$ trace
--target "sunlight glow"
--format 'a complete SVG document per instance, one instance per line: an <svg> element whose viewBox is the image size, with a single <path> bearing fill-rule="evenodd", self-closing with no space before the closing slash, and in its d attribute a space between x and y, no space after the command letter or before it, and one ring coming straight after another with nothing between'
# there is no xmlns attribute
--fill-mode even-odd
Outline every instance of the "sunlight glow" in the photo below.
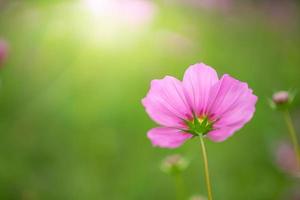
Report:
<svg viewBox="0 0 300 200"><path fill-rule="evenodd" d="M81 18L83 28L87 33L86 37L94 44L100 44L103 46L107 46L119 48L127 44L132 44L132 42L137 41L140 36L148 30L152 23L157 12L157 6L152 1L144 0L81 0L80 3L83 14L80 18Z"/></svg>
<svg viewBox="0 0 300 200"><path fill-rule="evenodd" d="M153 19L155 12L155 6L152 2L144 0L124 0L120 1L116 0L83 0L86 7L95 18L106 20L111 23L118 24L124 24L130 26L138 26L148 24Z"/></svg>

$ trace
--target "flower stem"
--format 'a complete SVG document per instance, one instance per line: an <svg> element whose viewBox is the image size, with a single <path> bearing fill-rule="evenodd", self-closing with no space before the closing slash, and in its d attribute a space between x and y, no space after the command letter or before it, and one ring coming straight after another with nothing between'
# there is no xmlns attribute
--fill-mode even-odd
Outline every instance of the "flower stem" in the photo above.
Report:
<svg viewBox="0 0 300 200"><path fill-rule="evenodd" d="M205 144L202 136L201 135L199 136L201 145L203 161L204 161L205 176L207 189L208 200L212 200L213 199L212 196L211 182L210 179L208 163L207 154Z"/></svg>
<svg viewBox="0 0 300 200"><path fill-rule="evenodd" d="M284 113L284 118L288 128L290 136L292 142L296 157L297 163L298 168L300 168L300 154L299 145L296 132L294 127L293 124L292 119L288 110L285 110Z"/></svg>
<svg viewBox="0 0 300 200"><path fill-rule="evenodd" d="M184 200L185 198L185 190L183 182L182 175L181 173L178 173L174 175L176 187L176 199L180 200Z"/></svg>

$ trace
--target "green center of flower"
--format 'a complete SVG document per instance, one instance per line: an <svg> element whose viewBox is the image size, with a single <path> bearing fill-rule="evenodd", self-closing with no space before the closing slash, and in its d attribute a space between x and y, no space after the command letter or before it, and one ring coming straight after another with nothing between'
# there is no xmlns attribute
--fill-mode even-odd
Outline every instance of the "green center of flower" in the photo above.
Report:
<svg viewBox="0 0 300 200"><path fill-rule="evenodd" d="M203 116L201 117L194 117L194 119L190 121L186 121L186 123L189 129L186 132L190 133L196 136L201 135L206 135L209 131L213 130L213 122L209 120L207 116Z"/></svg>

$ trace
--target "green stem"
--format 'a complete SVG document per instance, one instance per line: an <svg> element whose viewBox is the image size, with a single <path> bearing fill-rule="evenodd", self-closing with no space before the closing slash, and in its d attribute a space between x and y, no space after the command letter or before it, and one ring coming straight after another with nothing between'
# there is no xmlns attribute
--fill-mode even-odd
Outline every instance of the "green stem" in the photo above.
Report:
<svg viewBox="0 0 300 200"><path fill-rule="evenodd" d="M292 142L296 157L297 161L298 168L300 168L300 154L299 145L296 132L292 122L292 119L288 110L285 110L284 113L284 118L288 128L290 136Z"/></svg>
<svg viewBox="0 0 300 200"><path fill-rule="evenodd" d="M185 190L182 177L181 173L178 173L174 175L176 187L176 199L180 200L184 200L185 196Z"/></svg>
<svg viewBox="0 0 300 200"><path fill-rule="evenodd" d="M208 200L212 200L213 199L212 196L211 182L210 179L208 163L207 154L205 144L202 136L201 135L199 136L201 145L203 161L204 161L205 176L207 189Z"/></svg>

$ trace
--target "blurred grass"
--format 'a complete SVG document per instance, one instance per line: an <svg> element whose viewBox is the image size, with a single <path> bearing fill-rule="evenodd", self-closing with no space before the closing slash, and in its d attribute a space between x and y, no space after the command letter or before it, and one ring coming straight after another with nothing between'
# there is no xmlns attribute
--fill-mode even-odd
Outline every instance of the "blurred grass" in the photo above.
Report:
<svg viewBox="0 0 300 200"><path fill-rule="evenodd" d="M173 75L181 79L185 69L191 64L202 61L216 68L219 74L228 73L241 80L248 82L259 98L256 115L248 125L227 141L223 143L208 142L209 160L212 173L214 195L216 199L230 200L234 199L269 200L279 199L283 192L292 185L292 180L284 176L273 163L271 150L273 142L285 136L286 129L279 114L270 110L266 101L274 91L280 89L299 88L300 45L299 26L284 27L279 24L273 24L258 10L229 14L203 11L174 5L170 6L160 3L158 13L152 25L141 31L135 31L124 29L106 40L97 35L103 27L99 27L70 3L29 1L25 3L13 3L0 11L0 34L10 42L10 55L5 67L1 69L0 108L0 199L174 199L175 192L172 180L159 171L159 162L167 155L180 152L193 162L184 175L190 194L199 193L205 194L204 181L199 145L197 141L191 140L182 147L175 150L152 148L146 136L146 131L155 125L147 116L140 103L141 98L146 94L151 80L161 78L166 75ZM192 42L192 46L185 47L168 40L168 34L174 32L179 33ZM166 39L160 33L167 33ZM299 105L298 97L295 105Z"/></svg>

